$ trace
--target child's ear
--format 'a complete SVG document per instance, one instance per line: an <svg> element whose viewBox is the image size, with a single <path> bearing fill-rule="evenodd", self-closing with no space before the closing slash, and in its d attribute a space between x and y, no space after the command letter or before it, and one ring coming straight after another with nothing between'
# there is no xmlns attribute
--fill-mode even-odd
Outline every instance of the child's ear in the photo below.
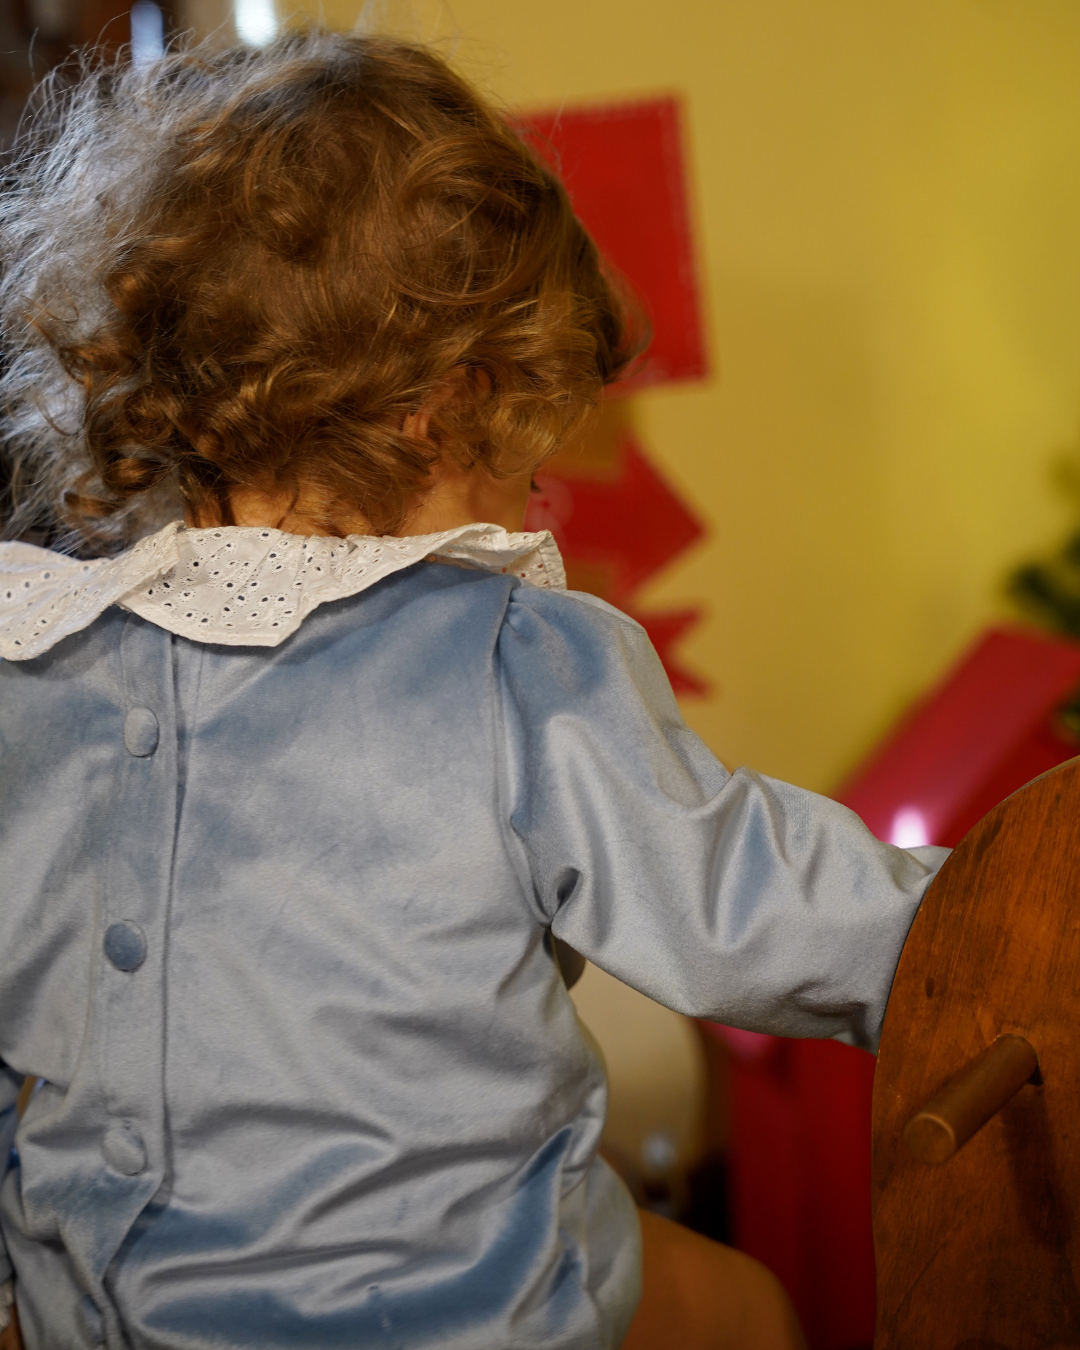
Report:
<svg viewBox="0 0 1080 1350"><path fill-rule="evenodd" d="M489 373L481 367L470 368L458 367L415 412L407 413L403 419L402 430L405 435L421 441L432 441L432 420L438 412L452 402L470 399L482 402L491 392L491 381Z"/></svg>
<svg viewBox="0 0 1080 1350"><path fill-rule="evenodd" d="M425 403L417 411L407 413L403 419L401 430L403 434L414 440L425 441L430 440L430 429L432 410L430 403Z"/></svg>

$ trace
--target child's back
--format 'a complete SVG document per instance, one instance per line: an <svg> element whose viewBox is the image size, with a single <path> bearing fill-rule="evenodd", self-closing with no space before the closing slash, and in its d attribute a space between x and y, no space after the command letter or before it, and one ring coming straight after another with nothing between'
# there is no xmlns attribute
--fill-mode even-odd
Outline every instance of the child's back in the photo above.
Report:
<svg viewBox="0 0 1080 1350"><path fill-rule="evenodd" d="M14 373L26 443L34 441L33 362L52 350L88 387L85 436L52 476L53 498L75 514L122 508L171 476L197 528L165 527L113 561L82 563L18 543L0 547L0 1089L1 1142L14 1135L14 1101L23 1076L42 1079L17 1133L18 1160L0 1185L0 1282L12 1270L30 1350L106 1342L111 1348L441 1346L472 1350L617 1346L627 1332L640 1290L640 1234L628 1193L596 1155L605 1107L604 1071L577 1022L551 953L551 934L678 1010L778 1032L875 1042L897 956L932 866L871 839L855 817L829 801L742 771L731 777L682 723L658 662L639 627L598 601L566 594L551 539L474 524L473 485L501 500L583 403L618 367L614 316L583 234L575 245L564 200L527 158L518 167L563 223L555 264L484 292L463 325L476 349L401 352L399 388L378 413L355 411L381 333L362 327L334 417L326 409L335 371L307 349L278 423L249 405L276 397L254 368L259 296L229 342L249 344L235 370L189 345L184 379L92 331L74 356L53 327ZM126 343L160 319L166 348L187 321L176 300L123 318L128 291L112 291ZM303 298L320 251L282 262L282 286ZM277 502L288 530L234 521ZM341 41L329 55L364 69L364 45ZM304 423L296 389L323 381ZM575 332L577 375L554 360ZM151 450L124 442L119 425L140 425ZM212 286L213 258L198 258L199 286ZM569 257L582 279L567 299ZM129 248L165 248L150 234Z"/></svg>
<svg viewBox="0 0 1080 1350"><path fill-rule="evenodd" d="M603 1071L583 1041L544 944L544 915L516 869L497 790L504 755L490 661L512 590L511 578L423 562L358 597L321 608L283 648L235 650L192 643L117 609L36 661L0 664L0 738L4 747L0 905L0 1015L6 1058L44 1077L19 1134L20 1169L5 1187L2 1223L34 1345L83 1344L75 1318L85 1295L136 1344L180 1343L181 1336L252 1346L605 1344L635 1285L636 1232L626 1194L594 1160L604 1109ZM511 668L528 681L519 651L508 651Z"/></svg>
<svg viewBox="0 0 1080 1350"><path fill-rule="evenodd" d="M891 975L872 947L897 952L929 871L907 855L870 842L855 819L831 803L742 773L731 779L681 723L641 630L599 603L525 585L506 575L423 561L317 610L280 647L238 648L195 642L116 607L35 659L0 664L0 743L5 748L0 833L0 1015L5 1060L44 1079L19 1133L20 1170L8 1175L0 1218L36 1345L79 1344L76 1316L147 1347L199 1338L227 1345L590 1346L619 1343L635 1306L638 1237L628 1196L596 1156L606 1100L603 1070L581 1034L546 942L548 924L592 958L676 1007L795 1033L874 1035ZM219 530L187 535L193 557L221 556ZM228 531L271 556L283 537L271 531Z"/></svg>

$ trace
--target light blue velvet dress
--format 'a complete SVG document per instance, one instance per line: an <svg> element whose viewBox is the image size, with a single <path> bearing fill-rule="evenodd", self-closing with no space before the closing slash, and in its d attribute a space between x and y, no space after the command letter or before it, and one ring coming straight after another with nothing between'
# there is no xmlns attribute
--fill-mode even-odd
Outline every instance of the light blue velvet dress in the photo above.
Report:
<svg viewBox="0 0 1080 1350"><path fill-rule="evenodd" d="M541 589L500 573L421 561L315 610L277 647L197 642L115 606L32 660L0 661L0 1130L18 1146L0 1188L0 1280L12 1271L28 1350L107 1346L112 1350L361 1350L593 1350L620 1345L640 1295L639 1229L628 1193L598 1157L606 1081L553 962L548 929L614 975L678 1011L783 1035L830 1037L874 1048L904 935L943 852L909 853L875 841L855 816L829 800L741 769L733 777L683 724L656 656L638 625L592 597ZM25 1074L44 1079L14 1136L14 1099Z"/></svg>

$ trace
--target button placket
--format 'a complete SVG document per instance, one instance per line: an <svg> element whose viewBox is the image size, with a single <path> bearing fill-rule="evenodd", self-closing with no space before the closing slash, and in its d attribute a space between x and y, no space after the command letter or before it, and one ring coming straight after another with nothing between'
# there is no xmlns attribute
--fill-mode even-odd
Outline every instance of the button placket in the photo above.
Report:
<svg viewBox="0 0 1080 1350"><path fill-rule="evenodd" d="M135 1220L163 1179L164 1144L163 1137L163 964L176 820L176 741L171 636L133 616L125 622L120 649L126 707L118 737L121 759L98 951L99 971L96 996L95 1041L104 1095L99 1145L113 1220L107 1237L101 1233L94 1263L101 1276ZM107 1298L102 1314L110 1317Z"/></svg>

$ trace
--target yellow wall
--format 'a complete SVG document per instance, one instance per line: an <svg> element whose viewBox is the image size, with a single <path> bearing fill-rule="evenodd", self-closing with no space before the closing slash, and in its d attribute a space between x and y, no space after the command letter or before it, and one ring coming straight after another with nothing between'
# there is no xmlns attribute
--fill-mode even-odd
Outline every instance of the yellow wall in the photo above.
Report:
<svg viewBox="0 0 1080 1350"><path fill-rule="evenodd" d="M1016 560L1053 542L1068 521L1068 506L1051 488L1049 465L1076 438L1080 409L1080 11L1073 0L550 0L453 0L452 15L418 6L405 25L438 38L456 33L456 62L500 99L530 108L674 89L686 98L702 263L717 380L639 395L635 415L653 455L713 527L707 541L661 578L646 598L654 604L706 603L709 618L683 646L684 657L716 683L714 698L684 704L687 717L721 756L827 791L864 753L911 697L942 671L981 625L1001 613L1000 578ZM351 26L359 7L350 0L325 0L320 13L333 24ZM404 11L389 5L389 27L402 27Z"/></svg>

